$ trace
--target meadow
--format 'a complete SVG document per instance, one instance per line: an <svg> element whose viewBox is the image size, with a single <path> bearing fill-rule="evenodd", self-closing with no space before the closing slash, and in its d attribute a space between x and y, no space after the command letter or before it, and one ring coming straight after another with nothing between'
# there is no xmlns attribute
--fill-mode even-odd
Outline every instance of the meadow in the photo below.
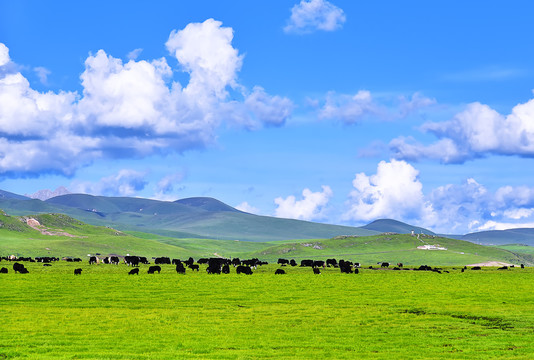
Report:
<svg viewBox="0 0 534 360"><path fill-rule="evenodd" d="M251 276L235 274L234 270L228 275L208 275L204 270L178 275L173 266L163 265L161 274L146 274L147 266L141 266L140 276L127 275L129 268L124 265L94 265L59 262L47 267L34 263L25 263L30 274L14 274L9 262L1 261L0 265L10 268L9 274L0 274L0 359L355 359L531 359L534 352L534 274L533 268L501 270L486 268L480 271L467 270L462 273L459 268L447 267L443 273L415 271L369 270L367 265L357 274L340 274L339 269L329 268L314 276L310 268L286 267L287 275L273 275L277 265L260 266ZM72 275L75 267L83 268L82 276Z"/></svg>

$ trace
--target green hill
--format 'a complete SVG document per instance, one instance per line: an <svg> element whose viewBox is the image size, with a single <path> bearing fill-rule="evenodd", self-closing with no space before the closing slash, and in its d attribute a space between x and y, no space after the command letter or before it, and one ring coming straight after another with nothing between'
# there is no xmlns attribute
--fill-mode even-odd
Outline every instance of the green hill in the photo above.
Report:
<svg viewBox="0 0 534 360"><path fill-rule="evenodd" d="M436 235L432 231L419 227L407 224L396 220L388 219L380 219L374 221L369 224L361 227L362 228L375 231L382 232L394 232L402 234L411 234L412 231L419 234Z"/></svg>
<svg viewBox="0 0 534 360"><path fill-rule="evenodd" d="M259 242L207 239L175 238L139 232L124 232L106 227L89 225L63 214L40 214L17 217L8 215L2 212L0 216L0 255L77 257L86 258L88 254L117 255L135 254L149 257L164 256L183 258L191 256L195 258L220 256L229 258L236 257L245 258L256 257L273 263L279 258L292 258L298 261L305 258L314 259L341 258L360 262L364 264L374 264L385 261L394 264L398 262L413 266L423 264L447 266L462 265L491 261L532 264L533 258L531 253L478 245L466 241L430 236L420 238L401 234L384 234L358 237L352 236L341 236L334 238L320 238L305 240ZM416 248L422 244L439 245L447 250L423 250Z"/></svg>
<svg viewBox="0 0 534 360"><path fill-rule="evenodd" d="M106 197L77 194L70 194L52 198L45 202L50 205L59 206L65 213L75 216L91 224L108 225L121 230L139 231L174 237L206 238L234 240L259 241L302 239L321 237L332 237L345 234L370 235L378 233L377 231L354 227L315 223L311 222L254 215L237 210L215 199L209 198L191 198L170 202L136 198L128 198Z"/></svg>

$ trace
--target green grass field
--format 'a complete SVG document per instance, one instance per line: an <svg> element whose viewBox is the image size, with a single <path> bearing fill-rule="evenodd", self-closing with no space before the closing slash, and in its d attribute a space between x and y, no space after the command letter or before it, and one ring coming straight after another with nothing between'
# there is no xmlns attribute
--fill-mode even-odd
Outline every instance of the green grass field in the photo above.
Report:
<svg viewBox="0 0 534 360"><path fill-rule="evenodd" d="M506 270L486 269L479 271L446 268L450 273L361 269L360 274L341 274L338 269L325 269L321 275L314 275L309 268L286 268L287 275L273 275L276 265L261 266L253 275L207 275L204 270L177 275L173 266L164 265L161 274L148 275L143 265L139 276L129 276L126 265L94 265L59 262L48 268L36 263L26 264L30 274L14 274L8 261L0 264L9 268L9 274L0 274L0 359L348 359L532 359L534 345L534 268ZM77 267L83 268L82 276L74 276L72 270Z"/></svg>

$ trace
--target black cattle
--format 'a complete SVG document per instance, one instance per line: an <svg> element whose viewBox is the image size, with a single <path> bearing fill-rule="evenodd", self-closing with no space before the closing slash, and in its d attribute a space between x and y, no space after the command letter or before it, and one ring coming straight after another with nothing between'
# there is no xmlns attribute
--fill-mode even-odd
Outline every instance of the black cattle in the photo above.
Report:
<svg viewBox="0 0 534 360"><path fill-rule="evenodd" d="M260 265L264 264L257 258L253 258L251 259L243 260L241 261L241 265L247 266L255 268L259 265Z"/></svg>
<svg viewBox="0 0 534 360"><path fill-rule="evenodd" d="M171 262L172 265L175 265L182 262L181 261L180 259L173 259Z"/></svg>
<svg viewBox="0 0 534 360"><path fill-rule="evenodd" d="M161 270L161 267L157 265L155 266L150 266L147 272L149 274L153 274L157 271L159 274Z"/></svg>
<svg viewBox="0 0 534 360"><path fill-rule="evenodd" d="M413 270L424 271L430 271L433 269L430 266L426 265L422 265L418 267Z"/></svg>
<svg viewBox="0 0 534 360"><path fill-rule="evenodd" d="M92 264L97 264L98 262L98 258L95 256L91 256L89 260L89 264L91 265Z"/></svg>
<svg viewBox="0 0 534 360"><path fill-rule="evenodd" d="M209 259L207 258L201 258L196 262L199 264L207 264L209 261Z"/></svg>
<svg viewBox="0 0 534 360"><path fill-rule="evenodd" d="M81 275L82 271L82 269L80 268L78 268L74 270L74 275Z"/></svg>
<svg viewBox="0 0 534 360"><path fill-rule="evenodd" d="M160 257L156 258L154 263L157 265L160 264L171 264L171 261L169 257Z"/></svg>
<svg viewBox="0 0 534 360"><path fill-rule="evenodd" d="M124 262L129 266L139 266L140 258L137 256L125 256L124 258Z"/></svg>
<svg viewBox="0 0 534 360"><path fill-rule="evenodd" d="M508 268L508 266L503 266L497 269L498 270L507 270Z"/></svg>
<svg viewBox="0 0 534 360"><path fill-rule="evenodd" d="M241 264L241 260L238 258L233 258L231 262L231 264L235 267L239 266Z"/></svg>
<svg viewBox="0 0 534 360"><path fill-rule="evenodd" d="M109 259L110 263L116 265L118 265L120 261L119 257L117 256L111 256Z"/></svg>
<svg viewBox="0 0 534 360"><path fill-rule="evenodd" d="M353 265L354 268L358 268L362 265L358 262L355 262Z"/></svg>
<svg viewBox="0 0 534 360"><path fill-rule="evenodd" d="M149 264L149 262L147 258L145 257L139 257L139 263L145 264Z"/></svg>
<svg viewBox="0 0 534 360"><path fill-rule="evenodd" d="M381 265L382 268L388 268L390 264L388 263L390 262L382 262Z"/></svg>
<svg viewBox="0 0 534 360"><path fill-rule="evenodd" d="M358 274L359 273L359 269L357 268L355 268L354 271L355 274Z"/></svg>
<svg viewBox="0 0 534 360"><path fill-rule="evenodd" d="M277 269L275 272L276 275L285 274L287 273L282 269Z"/></svg>
<svg viewBox="0 0 534 360"><path fill-rule="evenodd" d="M301 260L301 262L300 266L303 267L313 267L314 261L312 260Z"/></svg>
<svg viewBox="0 0 534 360"><path fill-rule="evenodd" d="M206 270L207 273L210 274L221 274L221 266L215 263L211 263L213 264L209 264Z"/></svg>
<svg viewBox="0 0 534 360"><path fill-rule="evenodd" d="M290 262L290 266L295 267L293 266L297 266L297 264L295 260L293 259L291 259Z"/></svg>
<svg viewBox="0 0 534 360"><path fill-rule="evenodd" d="M110 262L110 258L108 257L106 257L102 259L102 262L105 264L109 264Z"/></svg>
<svg viewBox="0 0 534 360"><path fill-rule="evenodd" d="M4 273L7 274L8 273L8 269L4 267L3 266L0 270L0 273Z"/></svg>
<svg viewBox="0 0 534 360"><path fill-rule="evenodd" d="M193 265L194 261L195 260L191 257L189 257L189 259L185 261L184 262L185 265L189 267L192 265Z"/></svg>
<svg viewBox="0 0 534 360"><path fill-rule="evenodd" d="M337 267L338 265L338 263L336 259L332 258L333 259L328 259L326 260L326 264L329 268L330 266Z"/></svg>
<svg viewBox="0 0 534 360"><path fill-rule="evenodd" d="M475 266L470 269L472 270L481 270L481 267L479 266Z"/></svg>
<svg viewBox="0 0 534 360"><path fill-rule="evenodd" d="M249 267L242 265L241 265L236 268L236 273L239 274L243 273L244 274L249 275L253 274L252 269Z"/></svg>
<svg viewBox="0 0 534 360"><path fill-rule="evenodd" d="M80 258L74 258L73 261L76 262L82 262L82 259Z"/></svg>
<svg viewBox="0 0 534 360"><path fill-rule="evenodd" d="M403 267L403 263L399 262L398 264L397 262L397 267L402 268Z"/></svg>
<svg viewBox="0 0 534 360"><path fill-rule="evenodd" d="M522 270L523 268L524 270L525 266L524 264L520 264Z"/></svg>
<svg viewBox="0 0 534 360"><path fill-rule="evenodd" d="M222 270L221 270L223 274L229 274L230 272L230 268L228 264L224 264L226 265L223 265Z"/></svg>
<svg viewBox="0 0 534 360"><path fill-rule="evenodd" d="M192 271L195 271L195 269L198 273L199 269L199 265L197 264L192 264L188 266Z"/></svg>
<svg viewBox="0 0 534 360"><path fill-rule="evenodd" d="M320 269L318 268L313 268L313 273L316 274L321 274Z"/></svg>
<svg viewBox="0 0 534 360"><path fill-rule="evenodd" d="M176 265L176 272L181 274L185 274L186 271L184 266L181 262L177 262Z"/></svg>
<svg viewBox="0 0 534 360"><path fill-rule="evenodd" d="M16 273L27 273L27 271L24 265L16 262L16 263L13 264L13 269L15 272ZM26 272L23 271L26 270Z"/></svg>
<svg viewBox="0 0 534 360"><path fill-rule="evenodd" d="M284 266L289 264L289 260L281 258L279 258L277 262L277 264L282 265Z"/></svg>
<svg viewBox="0 0 534 360"><path fill-rule="evenodd" d="M351 264L348 262L343 261L342 263L340 260L339 266L341 273L346 273L348 274L353 272Z"/></svg>
<svg viewBox="0 0 534 360"><path fill-rule="evenodd" d="M129 275L135 275L133 274L139 275L139 268L133 268L135 269L131 269L128 274Z"/></svg>
<svg viewBox="0 0 534 360"><path fill-rule="evenodd" d="M313 261L313 267L323 267L324 269L325 265L325 261L319 260L315 260L317 261Z"/></svg>

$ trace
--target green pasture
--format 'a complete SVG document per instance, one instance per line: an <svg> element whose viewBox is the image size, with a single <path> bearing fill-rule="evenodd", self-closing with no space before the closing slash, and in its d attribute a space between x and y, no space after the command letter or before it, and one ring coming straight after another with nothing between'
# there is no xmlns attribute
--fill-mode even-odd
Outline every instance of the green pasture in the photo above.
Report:
<svg viewBox="0 0 534 360"><path fill-rule="evenodd" d="M531 359L534 352L534 268L514 268L507 270L485 269L477 271L446 267L447 273L383 270L361 269L359 274L341 274L338 269L328 268L315 276L309 268L285 267L287 275L274 275L276 264L260 267L250 276L232 273L228 275L208 275L204 270L178 275L171 265L164 265L161 274L147 275L147 265L141 266L140 276L126 274L131 269L124 265L94 265L59 262L48 268L36 263L26 263L29 274L14 274L8 261L0 264L9 268L9 273L0 275L0 359L389 359ZM72 275L75 267L82 267L82 276Z"/></svg>

